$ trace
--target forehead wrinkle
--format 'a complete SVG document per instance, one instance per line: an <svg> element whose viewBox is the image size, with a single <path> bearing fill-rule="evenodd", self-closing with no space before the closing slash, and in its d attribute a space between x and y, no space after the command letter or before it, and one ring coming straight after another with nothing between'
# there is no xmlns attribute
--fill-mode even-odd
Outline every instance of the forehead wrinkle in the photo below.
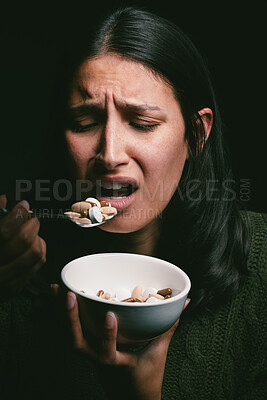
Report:
<svg viewBox="0 0 267 400"><path fill-rule="evenodd" d="M156 105L149 104L145 101L140 103L136 103L126 99L117 94L113 94L111 89L106 88L104 98L105 96L104 103L101 108L106 108L109 101L113 101L117 107L128 110L137 112L140 111L157 111L165 113L168 111ZM90 75L84 73L83 76L76 80L76 87L77 93L85 104L91 103L95 96L90 91ZM168 85L160 79L160 76L153 74L152 71L142 65L143 64L139 65L137 62L138 67L144 72L146 73L149 79L153 79L155 81L163 83L169 89ZM95 102L93 101L94 105L100 106L103 101L99 100Z"/></svg>
<svg viewBox="0 0 267 400"><path fill-rule="evenodd" d="M145 103L130 103L123 99L118 99L114 98L117 97L111 94L113 93L107 93L110 91L108 91L105 96L105 106L106 108L109 101L114 101L115 104L121 108L129 109L135 111L166 111L156 105L152 105ZM79 95L81 95L83 102L89 104L87 105L100 105L100 103L96 102L98 103L93 102L93 104L91 102L87 103L88 100L92 100L94 98L93 97L87 89L78 84L77 88ZM71 105L72 108L77 108L73 105Z"/></svg>
<svg viewBox="0 0 267 400"><path fill-rule="evenodd" d="M78 92L81 96L84 102L85 101L88 99L92 99L92 97L89 92L84 88L86 87L81 86L78 82L77 88Z"/></svg>

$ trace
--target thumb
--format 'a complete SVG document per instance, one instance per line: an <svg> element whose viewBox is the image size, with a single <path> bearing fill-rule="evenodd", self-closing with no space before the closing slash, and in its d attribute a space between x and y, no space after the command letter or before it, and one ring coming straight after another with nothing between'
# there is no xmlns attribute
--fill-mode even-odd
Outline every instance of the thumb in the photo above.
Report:
<svg viewBox="0 0 267 400"><path fill-rule="evenodd" d="M4 195L0 195L0 206L1 208L5 208L7 203L7 199L6 195L2 194Z"/></svg>
<svg viewBox="0 0 267 400"><path fill-rule="evenodd" d="M168 343L169 340L170 341L174 333L175 332L180 320L180 316L178 319L170 329L161 336L165 336L165 337ZM191 300L190 298L187 298L184 305L183 311L185 310Z"/></svg>

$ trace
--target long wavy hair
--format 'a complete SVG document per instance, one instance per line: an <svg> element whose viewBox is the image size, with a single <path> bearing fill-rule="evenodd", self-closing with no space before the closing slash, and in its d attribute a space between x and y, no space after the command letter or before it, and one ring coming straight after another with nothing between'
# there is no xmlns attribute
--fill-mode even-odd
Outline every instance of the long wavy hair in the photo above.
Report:
<svg viewBox="0 0 267 400"><path fill-rule="evenodd" d="M140 8L127 7L118 9L107 16L96 26L90 23L73 35L64 60L64 69L60 69L60 92L61 100L57 105L58 129L64 130L66 105L69 88L68 84L79 66L84 61L102 54L115 53L128 59L138 61L152 70L171 86L181 108L185 123L189 154L180 183L169 205L163 213L162 224L162 240L158 255L176 263L188 273L192 282L191 296L192 300L191 310L204 306L208 309L233 295L239 287L241 275L246 271L246 263L248 248L246 232L235 197L235 189L225 145L223 141L222 123L208 69L197 49L188 37L174 23ZM198 111L207 106L213 111L213 127L206 141L204 127Z"/></svg>

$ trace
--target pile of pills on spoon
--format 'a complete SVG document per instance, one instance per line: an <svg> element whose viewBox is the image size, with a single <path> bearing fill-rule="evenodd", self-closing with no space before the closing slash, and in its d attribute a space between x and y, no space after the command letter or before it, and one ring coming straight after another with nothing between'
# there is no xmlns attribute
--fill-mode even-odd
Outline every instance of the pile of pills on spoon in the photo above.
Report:
<svg viewBox="0 0 267 400"><path fill-rule="evenodd" d="M93 294L103 299L121 302L134 303L153 303L167 299L172 297L173 292L171 288L166 288L158 290L155 288L149 287L145 289L138 285L131 291L126 288L121 288L116 291L113 295L108 292L104 292L104 290L100 289L97 293ZM89 292L82 290L80 291L84 293L92 294L91 291Z"/></svg>
<svg viewBox="0 0 267 400"><path fill-rule="evenodd" d="M86 201L77 202L72 205L71 210L64 213L67 216L71 218L77 222L81 224L91 224L100 223L112 218L113 216L117 214L117 209L111 206L110 202L103 201L99 202L96 198L90 197L85 200Z"/></svg>

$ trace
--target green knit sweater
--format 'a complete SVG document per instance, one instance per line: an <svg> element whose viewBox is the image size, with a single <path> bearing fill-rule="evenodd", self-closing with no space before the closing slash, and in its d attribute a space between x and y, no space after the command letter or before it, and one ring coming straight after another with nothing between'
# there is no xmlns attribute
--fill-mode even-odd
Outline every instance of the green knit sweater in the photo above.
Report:
<svg viewBox="0 0 267 400"><path fill-rule="evenodd" d="M250 248L248 266L252 273L243 283L240 289L233 299L212 314L203 313L191 319L181 320L170 344L164 378L162 396L163 400L217 400L221 399L236 400L254 400L267 399L266 331L266 306L267 216L259 213L247 213L246 219L249 228ZM36 290L34 286L30 287L24 292L8 301L2 301L0 305L0 399L5 400L21 399L52 400L89 400L106 400L99 378L97 370L86 357L73 351L67 335L64 320L59 318L54 301L49 293L48 285L44 284L40 290Z"/></svg>

